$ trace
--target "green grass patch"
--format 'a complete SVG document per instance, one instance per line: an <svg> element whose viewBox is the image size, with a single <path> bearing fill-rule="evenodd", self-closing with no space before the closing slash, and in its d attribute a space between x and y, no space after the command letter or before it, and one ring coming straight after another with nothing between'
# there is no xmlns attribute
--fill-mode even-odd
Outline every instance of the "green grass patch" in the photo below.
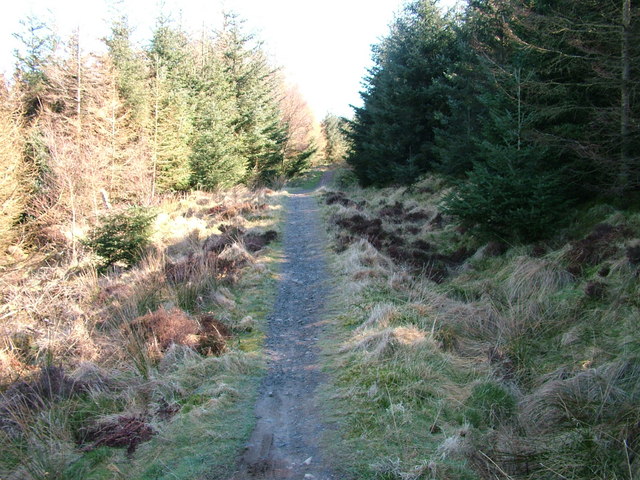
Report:
<svg viewBox="0 0 640 480"><path fill-rule="evenodd" d="M324 175L325 169L317 167L308 171L301 176L292 180L287 183L286 188L298 190L308 190L316 187L319 183L323 175Z"/></svg>
<svg viewBox="0 0 640 480"><path fill-rule="evenodd" d="M189 407L184 409L162 432L145 445L141 446L131 467L126 469L128 478L150 480L207 478L212 480L228 478L233 471L238 453L255 425L255 420L251 413L257 397L257 387L260 377L260 371L256 370L254 374L228 375L218 379L227 386L227 392L216 398L199 395L192 396L188 399Z"/></svg>
<svg viewBox="0 0 640 480"><path fill-rule="evenodd" d="M355 265L356 251L335 254L336 294L332 326L324 342L331 381L326 390L326 414L335 424L327 442L331 458L335 458L342 479L398 479L523 478L570 478L574 480L636 478L640 473L637 435L638 415L627 410L638 398L636 359L640 357L640 339L636 321L640 316L640 277L633 249L640 238L640 219L636 205L620 210L614 204L594 203L566 213L573 218L572 224L541 243L504 245L503 251L477 251L483 244L445 217L440 224L428 223L406 234L389 222L385 227L397 229L407 245L418 239L429 243L434 254L447 256L462 247L475 254L462 265L451 265L447 277L439 284L425 282L420 273L411 272L409 281L401 281L407 270L386 266L363 279L355 275L371 266ZM436 213L443 186L426 180L412 189L363 189L345 184L343 197L359 204L362 215L377 219L381 206L398 202ZM393 336L397 328L418 329L427 340L409 346ZM324 218L331 223L345 213L341 205L326 206ZM608 227L595 227L603 222L616 227L610 241L597 240ZM377 322L380 305L394 313ZM357 289L348 287L358 277Z"/></svg>

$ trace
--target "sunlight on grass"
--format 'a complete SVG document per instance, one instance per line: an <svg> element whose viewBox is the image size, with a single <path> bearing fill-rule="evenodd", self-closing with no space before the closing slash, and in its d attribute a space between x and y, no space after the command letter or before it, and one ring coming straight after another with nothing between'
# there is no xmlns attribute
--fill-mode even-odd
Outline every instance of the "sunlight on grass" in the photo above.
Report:
<svg viewBox="0 0 640 480"><path fill-rule="evenodd" d="M511 246L479 243L438 213L438 203L443 194L442 184L429 177L409 189L364 190L350 184L341 191L325 189L325 218L333 233L332 269L335 275L331 327L323 342L330 382L323 391L325 414L334 421L325 443L341 474L348 478L397 479L537 478L553 471L560 478L592 479L626 478L638 467L625 456L638 447L629 443L628 431L635 431L639 416L627 408L638 400L638 331L631 326L639 314L637 268L634 246L640 232L636 213L603 208L577 214L576 224L545 244Z"/></svg>
<svg viewBox="0 0 640 480"><path fill-rule="evenodd" d="M12 432L0 429L7 453L0 461L1 472L29 472L30 478L190 478L207 474L207 478L223 478L234 468L237 454L254 425L253 409L258 383L263 371L261 351L266 329L266 317L272 307L281 255L281 242L264 243L277 236L283 213L281 206L282 193L238 188L216 194L194 193L177 201L169 200L159 207L150 251L130 270L115 268L103 276L96 275L88 257L80 274L73 273L73 265L35 265L28 276L3 275L0 281L6 286L5 307L21 313L8 320L4 316L2 328L11 332L0 351L2 381L11 383L21 373L34 393L14 392L0 402L0 414L21 419ZM43 387L52 382L38 373L47 364L62 365L53 387ZM220 349L219 356L206 356L211 348Z"/></svg>

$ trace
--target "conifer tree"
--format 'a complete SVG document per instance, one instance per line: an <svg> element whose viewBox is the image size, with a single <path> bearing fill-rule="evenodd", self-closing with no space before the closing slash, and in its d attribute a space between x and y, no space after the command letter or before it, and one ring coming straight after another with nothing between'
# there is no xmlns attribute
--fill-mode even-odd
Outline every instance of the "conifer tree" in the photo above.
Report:
<svg viewBox="0 0 640 480"><path fill-rule="evenodd" d="M227 187L238 184L246 177L247 166L235 128L235 121L237 117L237 105L233 82L225 74L225 68L221 53L215 50L215 39L204 36L197 51L199 55L196 72L191 82L193 95L194 109L192 148L190 161L191 169L191 184L196 188L209 190L220 187Z"/></svg>
<svg viewBox="0 0 640 480"><path fill-rule="evenodd" d="M142 52L136 50L131 40L133 29L129 24L128 18L124 15L112 21L110 35L104 41L108 48L109 56L113 66L119 95L122 99L128 118L131 127L140 133L149 128L150 108L149 81L150 74Z"/></svg>
<svg viewBox="0 0 640 480"><path fill-rule="evenodd" d="M30 117L35 117L42 108L42 98L47 86L46 68L51 64L58 45L59 39L46 22L34 16L27 16L21 23L23 31L13 35L20 43L20 47L13 52L16 59L16 79L21 90L24 109L24 114Z"/></svg>
<svg viewBox="0 0 640 480"><path fill-rule="evenodd" d="M640 187L640 164L636 153L640 131L637 126L640 110L633 94L640 86L638 71L632 67L640 57L639 39L640 35L640 7L630 2L594 0L579 2L569 0L525 2L520 0L501 1L489 0L474 0L470 5L477 22L490 26L478 44L484 57L494 64L494 70L510 71L516 62L534 73L522 87L526 101L537 113L539 121L532 130L555 158L555 168L566 167L573 172L572 183L592 191L618 194Z"/></svg>
<svg viewBox="0 0 640 480"><path fill-rule="evenodd" d="M218 37L217 47L221 53L225 74L231 83L236 103L236 117L234 123L235 133L238 137L242 155L247 159L247 182L264 182L275 176L284 160L284 146L286 139L286 130L282 123L276 92L278 87L276 73L270 66L259 44L255 46L253 36L243 33L241 20L235 14L225 14L223 28Z"/></svg>
<svg viewBox="0 0 640 480"><path fill-rule="evenodd" d="M366 90L361 94L365 106L356 109L350 135L353 148L348 160L363 185L382 185L392 183L411 183L421 174L433 168L435 131L440 125L437 113L447 109L445 97L440 94L440 83L447 68L453 62L452 31L441 15L435 1L420 0L409 4L393 25L390 35L379 45L374 48L374 65L366 82Z"/></svg>
<svg viewBox="0 0 640 480"><path fill-rule="evenodd" d="M436 170L447 175L460 176L471 169L475 161L479 160L477 144L482 137L482 128L486 123L487 110L481 99L483 95L492 90L486 66L474 49L472 32L473 22L466 16L453 21L455 39L450 47L455 51L451 64L445 71L440 83L439 95L443 95L447 106L435 114L441 124L435 129L434 156L436 163Z"/></svg>
<svg viewBox="0 0 640 480"><path fill-rule="evenodd" d="M151 113L152 170L153 176L151 198L156 191L177 191L187 189L191 181L190 161L191 151L189 146L192 130L191 108L189 100L190 94L186 84L189 69L187 47L187 39L184 33L173 26L167 18L160 17L156 26L148 53L151 75L151 90L152 94Z"/></svg>
<svg viewBox="0 0 640 480"><path fill-rule="evenodd" d="M104 41L108 48L108 57L102 59L100 66L106 70L104 74L110 78L108 93L108 111L103 112L109 119L109 130L104 133L109 139L109 180L107 192L114 199L140 200L143 192L148 195L152 185L151 162L153 144L150 139L152 132L150 73L143 51L136 49L131 39L133 31L126 16L119 16L112 21L110 34ZM121 171L126 171L127 175L120 175Z"/></svg>
<svg viewBox="0 0 640 480"><path fill-rule="evenodd" d="M28 171L22 156L24 145L24 132L18 102L11 95L5 85L4 78L0 77L0 252L4 252L6 248L16 236L17 230L16 225L25 208L29 193ZM0 264L3 263L2 255L0 255Z"/></svg>

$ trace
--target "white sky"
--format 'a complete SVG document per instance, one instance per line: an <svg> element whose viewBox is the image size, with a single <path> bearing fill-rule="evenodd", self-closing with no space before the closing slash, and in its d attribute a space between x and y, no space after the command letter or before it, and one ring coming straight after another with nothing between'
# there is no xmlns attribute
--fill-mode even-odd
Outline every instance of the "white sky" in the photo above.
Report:
<svg viewBox="0 0 640 480"><path fill-rule="evenodd" d="M404 2L400 0L208 0L164 0L164 12L171 12L176 21L181 18L184 26L191 32L218 25L222 9L238 12L246 21L246 28L264 42L275 63L283 67L290 80L297 84L318 118L322 118L327 113L351 116L350 104L359 105L360 83L370 64L371 45L387 33L389 24ZM19 21L32 13L43 19L54 18L60 36L65 39L76 26L80 24L82 42L91 52L104 48L98 39L107 35L111 10L109 6L118 0L5 0L0 17L0 72L11 73L14 63L13 52L17 45L11 33L20 31ZM140 44L149 40L161 0L120 0L120 9L128 14L131 25L137 27L137 34ZM443 6L451 6L455 0L439 0Z"/></svg>

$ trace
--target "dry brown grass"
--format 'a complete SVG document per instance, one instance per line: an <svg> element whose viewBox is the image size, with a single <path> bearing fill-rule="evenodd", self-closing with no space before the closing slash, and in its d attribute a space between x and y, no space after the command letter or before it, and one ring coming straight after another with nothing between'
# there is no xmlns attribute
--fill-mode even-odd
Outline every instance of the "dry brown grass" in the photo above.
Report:
<svg viewBox="0 0 640 480"><path fill-rule="evenodd" d="M24 210L28 194L28 170L22 159L24 141L23 136L23 127L20 122L14 99L10 98L2 78L0 88L0 265L14 260L6 250L17 237L15 223Z"/></svg>
<svg viewBox="0 0 640 480"><path fill-rule="evenodd" d="M395 305L388 303L378 303L372 307L369 316L358 328L359 331L376 327L385 328L390 326L390 323L401 315L400 309Z"/></svg>
<svg viewBox="0 0 640 480"><path fill-rule="evenodd" d="M54 224L56 231L64 233L54 254L33 255L11 270L0 271L0 389L22 384L34 386L34 400L45 406L36 411L18 408L0 412L0 425L11 416L20 419L20 438L9 436L6 429L0 428L0 440L18 464L7 464L1 455L0 468L12 478L67 478L71 463L80 460L83 450L102 446L123 447L133 453L140 442L149 440L151 431L166 434L169 418L182 412L177 400L190 401L194 408L187 416L190 422L201 416L209 421L217 410L228 412L246 395L235 388L261 368L256 355L236 351L232 335L260 336L254 331L259 322L250 317L241 297L236 304L236 291L246 287L235 282L250 273L254 277L270 275L262 255L269 252L253 241L271 229L279 212L266 189L255 193L240 187L231 192L197 193L160 204L152 246L139 263L129 270L114 269L98 277L90 257L79 248L71 255L71 244L65 234L71 225ZM82 396L49 396L38 390L41 367L52 363L64 369L66 379L76 385L88 386ZM224 234L229 229L253 233L250 253L239 237L211 256L203 250L203 243L208 236ZM228 200L242 216L220 218L205 211ZM43 219L49 224L56 218L64 209Z"/></svg>
<svg viewBox="0 0 640 480"><path fill-rule="evenodd" d="M640 362L628 360L605 364L597 368L591 368L575 373L559 371L549 377L540 387L524 398L521 404L521 421L529 433L534 434L549 433L561 426L578 422L588 425L595 425L603 423L616 423L639 415L634 407L640 399Z"/></svg>
<svg viewBox="0 0 640 480"><path fill-rule="evenodd" d="M431 348L437 351L437 346L429 338L425 333L413 327L398 327L394 328L388 328L381 330L366 330L357 335L346 345L341 349L342 353L353 352L362 352L366 361L375 364L384 361L394 355L400 355L414 348Z"/></svg>
<svg viewBox="0 0 640 480"><path fill-rule="evenodd" d="M160 309L138 318L129 324L128 328L134 329L139 331L153 347L158 349L157 355L164 351L172 344L176 344L194 347L198 344L198 336L199 326L197 322L181 310L174 307L168 310L162 307Z"/></svg>
<svg viewBox="0 0 640 480"><path fill-rule="evenodd" d="M197 192L178 201L169 199L156 219L153 247L135 268L127 271L115 271L99 277L90 263L91 257L59 257L33 256L12 270L5 270L0 276L0 331L2 339L0 346L0 384L6 385L34 371L41 362L51 358L72 369L84 362L113 365L128 361L132 339L111 334L123 325L152 312L163 311L171 318L178 319L179 315L169 315L178 306L187 305L193 308L204 308L207 303L212 303L223 309L233 309L232 295L216 282L237 279L243 266L255 264L255 256L248 252L240 242L234 242L213 258L202 251L202 244L209 234L219 232L221 223L205 213L208 208L228 202L244 205L248 215L265 215L255 221L242 217L227 219L245 229L266 227L277 210L270 205L270 191L263 189L255 192L239 187L228 192L206 194ZM172 326L163 322L157 337L159 350L164 350L171 339L196 345L195 341L175 337L170 331L174 326L176 335L187 326L188 321Z"/></svg>

